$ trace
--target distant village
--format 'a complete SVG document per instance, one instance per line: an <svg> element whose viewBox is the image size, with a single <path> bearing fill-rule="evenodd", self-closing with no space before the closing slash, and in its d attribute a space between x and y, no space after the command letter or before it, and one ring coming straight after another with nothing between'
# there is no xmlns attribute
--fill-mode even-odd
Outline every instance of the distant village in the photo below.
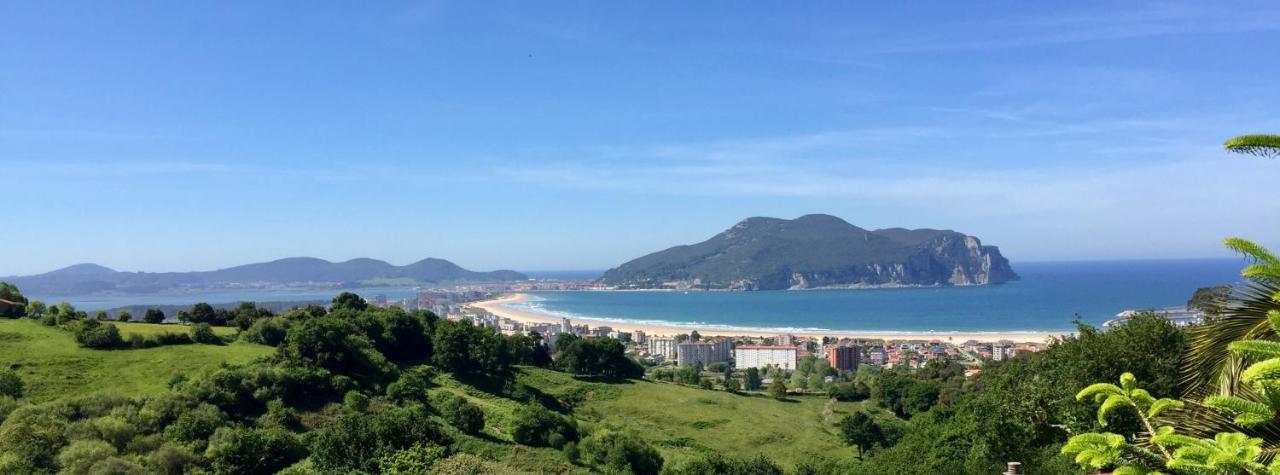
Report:
<svg viewBox="0 0 1280 475"><path fill-rule="evenodd" d="M957 342L939 340L862 339L800 336L784 333L769 337L701 337L695 329L680 335L654 335L639 331L625 331L602 325L575 324L570 318L564 318L558 323L527 323L499 316L467 304L498 297L510 291L558 290L581 289L582 283L562 282L532 282L515 289L510 285L489 284L417 291L415 298L389 300L382 294L366 298L371 305L383 307L395 306L410 310L423 309L452 320L468 320L475 324L490 327L503 334L537 333L552 351L560 334L570 334L585 338L613 338L624 344L629 354L648 367L683 367L708 368L722 364L734 370L753 368L760 370L795 371L807 357L823 360L832 370L855 371L864 366L884 368L919 368L931 362L955 362L966 366L969 374L978 372L984 362L1005 360L1023 352L1038 352L1046 347L1044 343L986 342L971 341Z"/></svg>

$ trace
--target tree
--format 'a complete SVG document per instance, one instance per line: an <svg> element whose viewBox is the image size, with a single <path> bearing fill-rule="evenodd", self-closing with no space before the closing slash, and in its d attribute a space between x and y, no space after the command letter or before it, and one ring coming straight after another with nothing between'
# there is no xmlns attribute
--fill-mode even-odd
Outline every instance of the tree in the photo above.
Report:
<svg viewBox="0 0 1280 475"><path fill-rule="evenodd" d="M860 461L870 449L884 441L884 435L880 427L875 420L862 411L844 417L840 423L840 428L843 439L847 445L858 447L858 454Z"/></svg>
<svg viewBox="0 0 1280 475"><path fill-rule="evenodd" d="M578 436L576 428L565 418L537 404L527 404L517 408L512 417L511 435L514 441L523 445L536 446L551 446L559 448L551 442L556 441L563 443L577 440Z"/></svg>
<svg viewBox="0 0 1280 475"><path fill-rule="evenodd" d="M780 378L776 378L768 385L768 393L770 397L780 400L784 399L787 395L787 388Z"/></svg>
<svg viewBox="0 0 1280 475"><path fill-rule="evenodd" d="M123 342L118 330L114 324L102 322L98 320L86 320L75 322L72 328L73 335L79 345L86 348L101 349L119 348Z"/></svg>
<svg viewBox="0 0 1280 475"><path fill-rule="evenodd" d="M127 309L122 309L116 313L115 317L117 321L123 323L132 321L132 313Z"/></svg>
<svg viewBox="0 0 1280 475"><path fill-rule="evenodd" d="M349 322L330 315L307 319L293 325L284 342L277 350L284 358L305 365L323 368L342 375L365 377L379 376L389 369L385 358L375 350L365 335Z"/></svg>
<svg viewBox="0 0 1280 475"><path fill-rule="evenodd" d="M746 389L752 391L761 389L761 379L758 368L752 367L746 369L745 382Z"/></svg>
<svg viewBox="0 0 1280 475"><path fill-rule="evenodd" d="M197 343L208 344L222 344L223 342L221 338L216 335L209 323L202 323L204 322L192 325L190 331L192 340Z"/></svg>
<svg viewBox="0 0 1280 475"><path fill-rule="evenodd" d="M230 312L229 321L241 330L246 330L257 320L273 316L272 312L263 308L258 308L254 302L241 302L235 309Z"/></svg>
<svg viewBox="0 0 1280 475"><path fill-rule="evenodd" d="M337 311L343 309L347 309L359 312L365 310L368 306L367 302L357 294L349 292L342 292L333 299L331 303L331 307L330 311Z"/></svg>
<svg viewBox="0 0 1280 475"><path fill-rule="evenodd" d="M469 402L465 398L449 393L445 393L436 400L434 406L449 424L465 433L474 434L481 432L484 428L485 420L483 411L477 406Z"/></svg>
<svg viewBox="0 0 1280 475"><path fill-rule="evenodd" d="M437 324L432 340L433 353L432 360L434 364L444 370L462 375L495 375L505 373L510 367L510 357L507 351L507 346L501 336L489 328L476 326L466 320L457 322L442 321Z"/></svg>
<svg viewBox="0 0 1280 475"><path fill-rule="evenodd" d="M38 300L31 300L26 307L27 318L40 318L44 316L47 310L45 302Z"/></svg>
<svg viewBox="0 0 1280 475"><path fill-rule="evenodd" d="M631 473L639 475L657 475L662 468L663 459L657 450L641 439L630 434L604 428L596 431L583 439L579 447L583 460L596 466L606 468L608 473Z"/></svg>
<svg viewBox="0 0 1280 475"><path fill-rule="evenodd" d="M205 454L215 473L273 474L288 467L306 456L306 448L296 436L286 430L278 428L263 429L222 427L216 430L210 439Z"/></svg>
<svg viewBox="0 0 1280 475"><path fill-rule="evenodd" d="M165 315L163 311L159 309L154 308L150 308L145 311L143 319L146 323L157 324L163 323L165 319Z"/></svg>
<svg viewBox="0 0 1280 475"><path fill-rule="evenodd" d="M219 322L218 314L210 304L204 302L200 302L193 305L190 310L188 320L193 323L207 323L213 325L220 325L226 322Z"/></svg>
<svg viewBox="0 0 1280 475"><path fill-rule="evenodd" d="M27 308L28 300L20 292L17 287L7 282L0 281L0 318L19 318L27 315Z"/></svg>
<svg viewBox="0 0 1280 475"><path fill-rule="evenodd" d="M409 402L415 401L420 402L426 401L428 389L433 385L431 381L434 375L433 369L428 366L418 366L401 372L399 379L386 387L386 395L394 401Z"/></svg>
<svg viewBox="0 0 1280 475"><path fill-rule="evenodd" d="M407 408L391 408L367 414L348 414L340 417L312 435L311 458L318 470L323 473L346 473L354 471L376 473L380 463L385 457L420 443L447 447L452 442L440 425L429 417L421 406Z"/></svg>
<svg viewBox="0 0 1280 475"><path fill-rule="evenodd" d="M689 335L689 341L693 342L697 342L701 339L701 335L696 331L698 330L693 330Z"/></svg>
<svg viewBox="0 0 1280 475"><path fill-rule="evenodd" d="M726 391L732 393L737 393L740 389L740 385L737 379L731 377L724 380L724 386Z"/></svg>
<svg viewBox="0 0 1280 475"><path fill-rule="evenodd" d="M643 375L643 368L626 356L624 346L617 339L607 338L584 339L575 337L558 342L555 363L557 367L566 372L580 375L601 376L611 378L636 378Z"/></svg>
<svg viewBox="0 0 1280 475"><path fill-rule="evenodd" d="M175 314L175 319L184 324L192 321L191 314L186 310L178 310Z"/></svg>
<svg viewBox="0 0 1280 475"><path fill-rule="evenodd" d="M94 313L94 319L100 321L108 321L108 316L107 312L103 310L99 310Z"/></svg>

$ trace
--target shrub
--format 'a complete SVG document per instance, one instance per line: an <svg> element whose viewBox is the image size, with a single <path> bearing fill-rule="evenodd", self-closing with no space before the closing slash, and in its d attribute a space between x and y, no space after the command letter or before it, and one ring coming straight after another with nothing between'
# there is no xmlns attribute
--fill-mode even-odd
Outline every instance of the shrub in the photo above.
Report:
<svg viewBox="0 0 1280 475"><path fill-rule="evenodd" d="M202 403L193 409L181 413L164 431L166 438L179 443L202 450L208 438L219 428L227 424L227 416L215 406L207 403Z"/></svg>
<svg viewBox="0 0 1280 475"><path fill-rule="evenodd" d="M109 457L99 461L91 466L88 471L88 475L146 475L146 469L132 462L116 457Z"/></svg>
<svg viewBox="0 0 1280 475"><path fill-rule="evenodd" d="M121 450L125 449L130 441L138 432L136 427L128 421L116 416L106 416L97 418L92 420L93 427L100 438L112 444L117 450Z"/></svg>
<svg viewBox="0 0 1280 475"><path fill-rule="evenodd" d="M165 444L147 456L147 466L153 471L157 472L162 475L180 475L188 472L188 468L198 462L199 458L186 448L178 446Z"/></svg>
<svg viewBox="0 0 1280 475"><path fill-rule="evenodd" d="M439 461L445 458L448 454L447 449L437 445L420 443L416 443L411 447L383 457L379 461L379 467L382 474L425 474Z"/></svg>
<svg viewBox="0 0 1280 475"><path fill-rule="evenodd" d="M222 427L218 429L210 439L205 456L216 473L274 473L290 466L306 456L306 449L295 435L285 430L276 428L265 429L235 428Z"/></svg>
<svg viewBox="0 0 1280 475"><path fill-rule="evenodd" d="M346 409L356 412L363 412L368 409L370 402L370 398L366 395L358 391L353 390L346 393L343 399L343 404Z"/></svg>
<svg viewBox="0 0 1280 475"><path fill-rule="evenodd" d="M79 345L86 348L101 349L117 348L123 346L123 341L116 326L110 323L106 323L96 320L80 320L73 325L72 330L75 339Z"/></svg>
<svg viewBox="0 0 1280 475"><path fill-rule="evenodd" d="M485 460L478 456L461 452L437 463L429 473L429 475L504 475L510 472L505 467Z"/></svg>
<svg viewBox="0 0 1280 475"><path fill-rule="evenodd" d="M578 436L576 427L563 417L550 411L540 405L525 405L517 409L513 415L513 420L511 432L513 439L518 443L531 446L548 446L553 434L559 436L565 442L576 441Z"/></svg>
<svg viewBox="0 0 1280 475"><path fill-rule="evenodd" d="M25 406L15 409L0 425L0 473L32 473L52 471L55 457L62 446L67 443L66 431L68 423L64 416L51 405Z"/></svg>
<svg viewBox="0 0 1280 475"><path fill-rule="evenodd" d="M427 391L432 385L431 380L434 375L432 368L428 366L417 366L404 371L396 381L386 387L386 395L393 400L404 402L409 401L424 402L427 397Z"/></svg>
<svg viewBox="0 0 1280 475"><path fill-rule="evenodd" d="M484 414L482 410L462 397L449 393L445 393L435 399L435 406L444 419L452 426L466 433L474 434L483 430L485 423Z"/></svg>
<svg viewBox="0 0 1280 475"><path fill-rule="evenodd" d="M279 317L271 317L257 319L241 334L241 338L246 341L271 346L277 346L284 341L287 336L290 324L288 319Z"/></svg>
<svg viewBox="0 0 1280 475"><path fill-rule="evenodd" d="M643 367L626 356L624 346L617 340L610 338L587 339L570 337L556 341L558 353L554 362L557 367L568 373L615 378L637 378L644 375Z"/></svg>
<svg viewBox="0 0 1280 475"><path fill-rule="evenodd" d="M454 322L440 321L436 326L432 341L433 354L432 359L434 365L445 371L463 375L495 375L504 373L509 369L511 358L503 337L490 328L474 325L467 321Z"/></svg>
<svg viewBox="0 0 1280 475"><path fill-rule="evenodd" d="M57 459L59 466L69 473L87 473L93 464L117 454L117 450L110 444L100 440L87 439L76 441L67 446L58 454Z"/></svg>
<svg viewBox="0 0 1280 475"><path fill-rule="evenodd" d="M301 422L299 417L293 409L286 405L282 400L277 398L270 401L267 405L267 412L258 418L257 425L261 427L272 428L279 428L287 430L296 430L301 428Z"/></svg>
<svg viewBox="0 0 1280 475"><path fill-rule="evenodd" d="M431 443L442 446L448 446L450 442L442 427L425 414L425 410L420 408L394 408L371 414L349 414L343 416L312 436L312 462L321 472L344 472L357 471L376 472L382 458L401 450L408 449L416 443Z"/></svg>
<svg viewBox="0 0 1280 475"><path fill-rule="evenodd" d="M122 309L116 313L115 317L117 321L122 322L128 322L132 320L132 313L126 309Z"/></svg>
<svg viewBox="0 0 1280 475"><path fill-rule="evenodd" d="M631 473L639 475L655 475L659 473L664 462L657 450L638 438L626 433L613 431L608 429L600 429L583 439L580 448L583 460L594 465L605 468L612 472Z"/></svg>
<svg viewBox="0 0 1280 475"><path fill-rule="evenodd" d="M155 308L151 308L146 310L144 314L143 319L146 323L158 324L163 323L165 319L165 315L163 311Z"/></svg>
<svg viewBox="0 0 1280 475"><path fill-rule="evenodd" d="M342 375L365 377L378 377L391 370L384 357L374 349L370 342L357 327L348 322L334 316L325 316L306 319L294 325L289 331L285 341L278 350L282 357L304 365L320 367Z"/></svg>
<svg viewBox="0 0 1280 475"><path fill-rule="evenodd" d="M221 344L223 343L222 339L215 334L210 323L197 323L192 325L190 332L192 340L197 343L208 344Z"/></svg>
<svg viewBox="0 0 1280 475"><path fill-rule="evenodd" d="M10 369L0 369L0 395L17 399L22 397L24 389L24 384L18 373Z"/></svg>

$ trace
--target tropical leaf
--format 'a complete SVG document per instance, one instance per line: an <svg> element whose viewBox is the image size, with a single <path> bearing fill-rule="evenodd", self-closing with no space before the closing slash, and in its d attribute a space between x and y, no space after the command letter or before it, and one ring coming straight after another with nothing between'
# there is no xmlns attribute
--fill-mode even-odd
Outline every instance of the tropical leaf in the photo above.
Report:
<svg viewBox="0 0 1280 475"><path fill-rule="evenodd" d="M1184 406L1183 402L1172 399L1162 398L1161 399L1154 401L1147 410L1147 417L1154 419L1167 409L1176 408L1180 408Z"/></svg>
<svg viewBox="0 0 1280 475"><path fill-rule="evenodd" d="M1233 342L1228 345L1228 350L1233 352L1245 354L1259 359L1264 358L1280 357L1280 342L1261 340L1246 340L1242 341ZM1279 315L1280 312L1273 312ZM1272 320L1269 315L1268 320Z"/></svg>
<svg viewBox="0 0 1280 475"><path fill-rule="evenodd" d="M1119 461L1123 453L1122 448L1128 443L1124 437L1113 433L1085 433L1070 437L1060 452L1067 455L1076 454L1075 460L1077 464L1097 469L1113 465Z"/></svg>
<svg viewBox="0 0 1280 475"><path fill-rule="evenodd" d="M1077 393L1076 399L1081 401L1087 398L1101 395L1105 396L1116 395L1121 395L1125 392L1120 388L1112 384L1106 383L1097 383L1089 386Z"/></svg>
<svg viewBox="0 0 1280 475"><path fill-rule="evenodd" d="M1121 395L1116 394L1108 396L1100 406L1097 412L1097 418L1100 425L1104 427L1107 426L1106 416L1112 411L1117 408L1127 406L1131 404L1128 399Z"/></svg>
<svg viewBox="0 0 1280 475"><path fill-rule="evenodd" d="M1224 148L1230 152L1257 156L1267 158L1272 158L1280 156L1280 135L1264 134L1249 134L1231 138L1224 143Z"/></svg>
<svg viewBox="0 0 1280 475"><path fill-rule="evenodd" d="M1246 382L1253 382L1260 379L1275 379L1280 378L1280 358L1271 358L1251 365L1244 370L1241 375L1241 379Z"/></svg>

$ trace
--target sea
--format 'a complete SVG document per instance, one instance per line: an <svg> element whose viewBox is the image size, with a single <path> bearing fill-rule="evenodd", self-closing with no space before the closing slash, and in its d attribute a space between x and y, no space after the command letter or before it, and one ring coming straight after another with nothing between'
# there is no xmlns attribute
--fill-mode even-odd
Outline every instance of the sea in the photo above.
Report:
<svg viewBox="0 0 1280 475"><path fill-rule="evenodd" d="M1075 330L1075 320L1098 326L1125 310L1183 307L1197 288L1239 282L1242 259L1197 259L1189 260L1165 260L1014 263L1021 280L991 286L736 292L722 291L582 291L536 292L529 301L507 304L514 308L562 317L718 329L766 331L850 331L879 333L958 332L970 333L1051 332Z"/></svg>
<svg viewBox="0 0 1280 475"><path fill-rule="evenodd" d="M560 317L706 328L770 331L845 331L894 333L944 332L1052 332L1073 330L1075 320L1097 326L1126 310L1184 306L1196 288L1240 282L1239 270L1246 264L1240 259L1159 260L1054 262L1025 262L1012 264L1021 280L991 286L741 292L719 291L576 291L532 292L529 301L507 304L518 309ZM330 300L340 289L276 289L139 295L29 296L51 302L66 300L84 310L110 309L129 305L184 305L199 302L219 303L245 301L274 302ZM365 296L384 295L389 299L411 298L415 290L403 286L348 289ZM592 278L600 272L582 271L554 277Z"/></svg>

